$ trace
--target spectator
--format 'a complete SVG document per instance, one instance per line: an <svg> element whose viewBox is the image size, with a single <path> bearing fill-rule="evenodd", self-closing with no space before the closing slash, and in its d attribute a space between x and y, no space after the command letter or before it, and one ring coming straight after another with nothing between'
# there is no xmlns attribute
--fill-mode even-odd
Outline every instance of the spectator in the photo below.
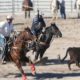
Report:
<svg viewBox="0 0 80 80"><path fill-rule="evenodd" d="M62 18L65 19L66 19L65 7L65 2L66 1L62 0L60 4L60 13Z"/></svg>
<svg viewBox="0 0 80 80"><path fill-rule="evenodd" d="M61 3L57 0L52 0L51 3L50 7L51 5L52 16L52 21L58 18L58 12L60 4Z"/></svg>
<svg viewBox="0 0 80 80"><path fill-rule="evenodd" d="M77 10L78 14L78 18L80 18L80 0L76 0L76 5L75 3Z"/></svg>
<svg viewBox="0 0 80 80"><path fill-rule="evenodd" d="M22 6L22 10L25 11L25 19L26 17L30 18L30 11L33 10L33 5L31 0L24 0Z"/></svg>
<svg viewBox="0 0 80 80"><path fill-rule="evenodd" d="M8 17L7 15L6 21L4 21L0 22L0 34L4 35L4 36L6 40L6 42L9 40L10 36L11 33L14 32L12 21L13 21L13 18L10 14ZM2 63L5 63L5 58L8 52L8 45L6 45L4 55L3 53L2 59Z"/></svg>

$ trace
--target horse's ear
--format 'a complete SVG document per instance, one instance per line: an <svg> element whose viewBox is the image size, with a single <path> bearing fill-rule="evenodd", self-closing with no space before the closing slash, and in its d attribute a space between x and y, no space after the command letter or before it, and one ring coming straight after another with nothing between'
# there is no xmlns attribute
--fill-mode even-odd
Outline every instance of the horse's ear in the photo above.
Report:
<svg viewBox="0 0 80 80"><path fill-rule="evenodd" d="M23 30L31 30L29 29L31 28L27 27Z"/></svg>
<svg viewBox="0 0 80 80"><path fill-rule="evenodd" d="M29 29L29 26L26 27Z"/></svg>
<svg viewBox="0 0 80 80"><path fill-rule="evenodd" d="M51 23L51 26L53 26L53 23Z"/></svg>
<svg viewBox="0 0 80 80"><path fill-rule="evenodd" d="M50 24L52 25L50 26L55 26L56 25L55 22Z"/></svg>

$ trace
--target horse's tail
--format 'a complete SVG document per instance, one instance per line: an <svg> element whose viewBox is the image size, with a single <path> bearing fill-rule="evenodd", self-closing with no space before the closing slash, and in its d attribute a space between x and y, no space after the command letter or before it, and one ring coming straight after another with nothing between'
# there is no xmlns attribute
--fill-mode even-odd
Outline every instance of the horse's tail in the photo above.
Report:
<svg viewBox="0 0 80 80"><path fill-rule="evenodd" d="M63 62L65 60L69 52L69 47L66 52L66 55L63 57L64 58L59 61Z"/></svg>

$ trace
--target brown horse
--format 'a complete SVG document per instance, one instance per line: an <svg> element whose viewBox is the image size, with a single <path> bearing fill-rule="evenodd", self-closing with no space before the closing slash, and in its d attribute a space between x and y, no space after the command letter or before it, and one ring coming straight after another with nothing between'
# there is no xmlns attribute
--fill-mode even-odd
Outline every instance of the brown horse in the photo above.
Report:
<svg viewBox="0 0 80 80"><path fill-rule="evenodd" d="M27 80L27 79L21 65L21 59L23 55L25 59L29 64L30 64L33 76L34 74L35 76L35 67L31 60L30 59L26 57L26 53L24 52L25 46L26 41L30 40L32 40L30 41L35 40L35 36L32 35L29 28L26 28L26 30L22 31L17 37L13 43L11 50L11 53L10 53L12 61L14 62L22 74L22 80Z"/></svg>

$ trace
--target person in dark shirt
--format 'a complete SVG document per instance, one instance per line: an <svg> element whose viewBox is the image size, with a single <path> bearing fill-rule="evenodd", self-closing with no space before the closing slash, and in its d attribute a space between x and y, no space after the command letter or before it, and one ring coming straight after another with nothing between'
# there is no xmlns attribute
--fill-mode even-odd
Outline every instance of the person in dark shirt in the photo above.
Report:
<svg viewBox="0 0 80 80"><path fill-rule="evenodd" d="M36 14L35 14L34 18L33 18L31 30L34 36L35 34L38 38L38 35L40 35L44 27L45 29L46 25L42 15L39 14L39 12Z"/></svg>
<svg viewBox="0 0 80 80"><path fill-rule="evenodd" d="M65 1L63 0L62 1L60 4L60 13L62 18L65 19L66 19L65 7Z"/></svg>

